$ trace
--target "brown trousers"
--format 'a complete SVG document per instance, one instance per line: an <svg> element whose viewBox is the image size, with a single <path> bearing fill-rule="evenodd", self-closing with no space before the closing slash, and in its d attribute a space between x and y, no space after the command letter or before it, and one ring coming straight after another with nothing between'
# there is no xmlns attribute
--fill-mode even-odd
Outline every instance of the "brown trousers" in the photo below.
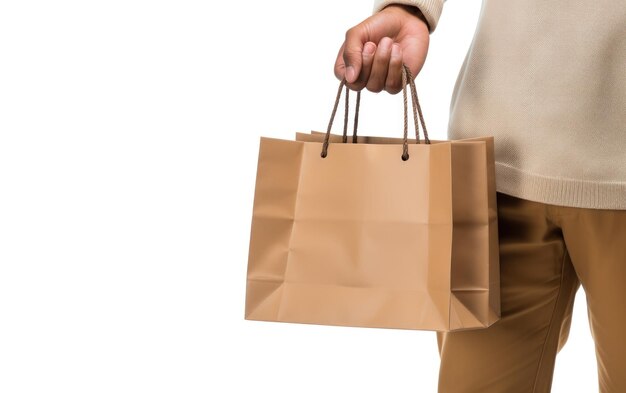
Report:
<svg viewBox="0 0 626 393"><path fill-rule="evenodd" d="M591 333L595 343L600 393L626 393L626 210L611 210L558 206L522 199L497 192L501 277L501 319L486 329L436 333L441 360L438 393L550 393L556 356L568 339L575 295L581 283L586 296Z"/></svg>

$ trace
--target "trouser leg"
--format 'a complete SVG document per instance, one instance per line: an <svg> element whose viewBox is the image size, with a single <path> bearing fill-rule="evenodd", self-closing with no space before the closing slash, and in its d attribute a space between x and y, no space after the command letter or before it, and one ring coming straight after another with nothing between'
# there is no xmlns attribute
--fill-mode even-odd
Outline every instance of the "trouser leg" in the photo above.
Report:
<svg viewBox="0 0 626 393"><path fill-rule="evenodd" d="M564 243L561 230L552 219L551 211L547 205L498 193L498 220L500 255L501 293L501 320L487 328L452 332L437 332L439 351L441 357L438 393L545 393L550 391L556 354L566 342L570 324L573 303L579 284Z"/></svg>
<svg viewBox="0 0 626 393"><path fill-rule="evenodd" d="M585 209L562 207L563 235L574 265L585 292L588 308L587 313L592 334L595 344L599 383L599 392L604 393L626 393L626 221L626 210Z"/></svg>

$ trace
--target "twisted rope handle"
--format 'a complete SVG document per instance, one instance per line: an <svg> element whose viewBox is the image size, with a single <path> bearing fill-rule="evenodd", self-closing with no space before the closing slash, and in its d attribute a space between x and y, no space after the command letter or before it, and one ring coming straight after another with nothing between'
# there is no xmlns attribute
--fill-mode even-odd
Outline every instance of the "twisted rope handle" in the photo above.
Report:
<svg viewBox="0 0 626 393"><path fill-rule="evenodd" d="M407 94L406 90L408 84L411 90L412 106L416 137L416 143L420 143L418 120L418 114L424 133L426 145L431 143L427 133L425 123L417 95L415 84L410 69L403 63L402 72L403 98L404 112L404 123L403 150L402 159L406 161L409 157L408 152L408 124L407 101ZM347 122L349 111L349 89L346 85L346 81L344 77L340 83L322 147L321 157L326 158L329 144L330 133L341 95L341 92L345 85L346 92L343 134L343 143L347 142ZM357 143L357 134L358 118L360 102L360 95L361 91L357 91L357 95L352 142Z"/></svg>
<svg viewBox="0 0 626 393"><path fill-rule="evenodd" d="M349 108L349 88L345 86L346 93L345 98L344 122L343 133L343 143L347 143L347 131ZM336 98L330 120L328 125L327 130L331 129L334 118L335 117L342 90L346 82L344 78L341 82L338 89ZM357 91L357 97L354 124L352 143L356 143L357 139L356 133L357 135L358 118L360 102L361 91ZM329 131L327 131L328 135Z"/></svg>
<svg viewBox="0 0 626 393"><path fill-rule="evenodd" d="M419 102L413 77L409 67L403 64L404 69L405 68L410 84L412 96L413 108L417 107L417 110L424 134L425 140L427 144L430 144L430 139L429 139L422 111ZM415 117L415 110L413 110L414 116L415 127L417 128L417 120ZM419 144L419 132L416 139Z"/></svg>

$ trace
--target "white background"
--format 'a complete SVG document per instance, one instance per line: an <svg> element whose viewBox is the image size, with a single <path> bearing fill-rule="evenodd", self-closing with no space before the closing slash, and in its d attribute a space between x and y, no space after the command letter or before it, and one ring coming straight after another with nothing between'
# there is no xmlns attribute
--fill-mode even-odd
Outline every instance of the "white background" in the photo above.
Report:
<svg viewBox="0 0 626 393"><path fill-rule="evenodd" d="M248 246L259 136L293 138L295 131L325 130L338 84L332 68L346 30L371 14L373 1L101 1L20 1L0 2L0 392L16 392L435 392L439 359L434 332L321 326L243 320ZM446 139L449 101L455 78L474 32L481 1L447 1L439 26L431 37L429 58L415 81L431 139ZM553 392L597 392L596 364L582 288L578 292L569 342L557 358ZM360 125L362 135L402 135L402 96L363 91ZM340 114L334 127L340 133Z"/></svg>

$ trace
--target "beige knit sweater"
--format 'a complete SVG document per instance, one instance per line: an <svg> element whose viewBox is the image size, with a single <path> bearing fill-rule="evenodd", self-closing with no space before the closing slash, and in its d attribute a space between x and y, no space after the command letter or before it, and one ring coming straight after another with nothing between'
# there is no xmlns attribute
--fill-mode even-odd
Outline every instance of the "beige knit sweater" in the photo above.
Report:
<svg viewBox="0 0 626 393"><path fill-rule="evenodd" d="M451 98L448 140L487 135L494 135L497 191L525 199L563 206L603 209L626 209L626 0L483 0L477 28L457 78ZM445 0L375 0L373 14L392 3L414 5L420 9L428 21L431 34L435 30ZM450 0L445 7L455 6Z"/></svg>

